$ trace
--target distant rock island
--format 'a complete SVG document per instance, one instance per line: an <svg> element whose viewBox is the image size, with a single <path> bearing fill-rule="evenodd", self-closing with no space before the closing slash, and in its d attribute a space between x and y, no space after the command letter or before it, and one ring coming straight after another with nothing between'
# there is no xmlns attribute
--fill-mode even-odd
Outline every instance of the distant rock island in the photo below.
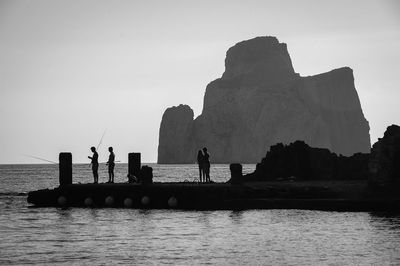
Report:
<svg viewBox="0 0 400 266"><path fill-rule="evenodd" d="M195 163L197 151L203 147L207 147L211 155L212 163L257 163L272 145L279 143L287 144L300 139L313 147L326 148L335 153L349 156L357 152L370 153L369 125L363 114L354 82L353 72L351 68L346 67L313 76L303 77L295 72L285 43L280 43L277 38L268 36L255 38L238 43L227 51L225 62L225 71L221 77L209 83L206 89L202 114L195 119L193 111L187 104L169 108L163 114L160 127L158 153L158 163Z"/></svg>

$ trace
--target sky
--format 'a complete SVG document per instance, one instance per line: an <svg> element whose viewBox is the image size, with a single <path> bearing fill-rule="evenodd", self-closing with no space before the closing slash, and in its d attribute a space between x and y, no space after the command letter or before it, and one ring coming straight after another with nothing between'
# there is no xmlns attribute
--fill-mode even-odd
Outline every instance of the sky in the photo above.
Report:
<svg viewBox="0 0 400 266"><path fill-rule="evenodd" d="M44 163L28 156L34 156L57 162L59 152L73 152L73 163L89 163L90 146L99 146L99 161L106 161L108 156L107 148L113 145L117 160L127 162L128 152L142 152L142 162L156 162L160 121L166 108L186 103L194 110L195 116L201 115L206 84L222 76L226 51L236 43L259 36L276 36L280 42L287 43L295 71L302 76L314 75L345 66L353 68L356 87L365 116L370 125L371 144L382 136L387 126L400 123L399 101L400 97L400 1L370 0L294 1L223 1L176 1L106 1L0 0L0 164L27 163Z"/></svg>

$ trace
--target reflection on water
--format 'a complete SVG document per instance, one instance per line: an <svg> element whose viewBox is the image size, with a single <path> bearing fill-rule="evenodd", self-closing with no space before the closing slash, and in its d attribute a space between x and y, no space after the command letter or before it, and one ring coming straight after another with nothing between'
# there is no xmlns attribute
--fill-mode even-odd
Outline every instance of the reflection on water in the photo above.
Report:
<svg viewBox="0 0 400 266"><path fill-rule="evenodd" d="M360 265L379 264L400 264L400 217L396 215L385 215L373 213L349 213L295 210L205 211L134 210L130 209L91 209L77 208L64 210L53 208L27 208L23 197L15 197L11 201L15 208L0 214L0 219L2 240L0 244L0 264L9 263L22 264L28 262L38 264L48 263L117 264L158 264L162 263L179 264L222 264L226 265L259 264L356 264Z"/></svg>
<svg viewBox="0 0 400 266"><path fill-rule="evenodd" d="M203 211L106 209L73 208L69 209L49 208L27 208L26 196L16 196L18 192L35 188L46 188L58 181L51 178L57 170L54 166L46 166L4 167L0 166L0 178L3 186L0 193L0 264L82 264L86 265L99 264L109 265L120 264L140 265L159 264L175 264L258 265L396 265L400 265L400 216L396 214L332 212L292 210ZM185 176L198 174L195 166L161 166L154 171L159 177L169 180L179 180ZM214 169L223 181L230 176L226 166L221 166ZM91 170L83 165L81 171L76 170L84 182L85 172ZM32 170L36 179L24 176ZM121 170L120 176L125 170Z"/></svg>

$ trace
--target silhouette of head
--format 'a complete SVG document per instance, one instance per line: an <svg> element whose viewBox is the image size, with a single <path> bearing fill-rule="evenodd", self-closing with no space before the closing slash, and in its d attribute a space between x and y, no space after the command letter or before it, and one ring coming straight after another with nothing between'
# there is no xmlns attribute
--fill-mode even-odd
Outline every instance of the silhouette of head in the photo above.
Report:
<svg viewBox="0 0 400 266"><path fill-rule="evenodd" d="M205 146L203 149L204 154L205 153L207 152L207 148Z"/></svg>
<svg viewBox="0 0 400 266"><path fill-rule="evenodd" d="M95 152L96 150L96 148L92 146L91 148L90 148L92 152Z"/></svg>
<svg viewBox="0 0 400 266"><path fill-rule="evenodd" d="M110 147L108 148L109 152L112 152L114 150L112 149L114 148Z"/></svg>

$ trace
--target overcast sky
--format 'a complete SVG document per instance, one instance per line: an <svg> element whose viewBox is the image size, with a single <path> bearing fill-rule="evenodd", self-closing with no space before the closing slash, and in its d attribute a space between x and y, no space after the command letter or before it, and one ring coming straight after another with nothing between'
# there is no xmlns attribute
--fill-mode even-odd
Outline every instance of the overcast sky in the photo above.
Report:
<svg viewBox="0 0 400 266"><path fill-rule="evenodd" d="M258 36L274 36L286 43L296 72L303 76L319 74L347 65L354 70L355 82L365 116L369 122L372 143L382 136L387 126L394 123L400 124L400 48L400 1L203 1L40 1L0 0L0 163L43 163L23 155L31 155L57 161L59 151L72 151L74 162L88 162L89 147L98 145L103 132L107 130L99 149L100 159L105 161L108 155L107 146L113 146L118 160L127 161L127 152L141 152L143 162L156 162L159 127L165 108L183 103L191 106L197 116L201 113L205 88L210 81L220 77L224 70L224 60L227 49L238 42Z"/></svg>

